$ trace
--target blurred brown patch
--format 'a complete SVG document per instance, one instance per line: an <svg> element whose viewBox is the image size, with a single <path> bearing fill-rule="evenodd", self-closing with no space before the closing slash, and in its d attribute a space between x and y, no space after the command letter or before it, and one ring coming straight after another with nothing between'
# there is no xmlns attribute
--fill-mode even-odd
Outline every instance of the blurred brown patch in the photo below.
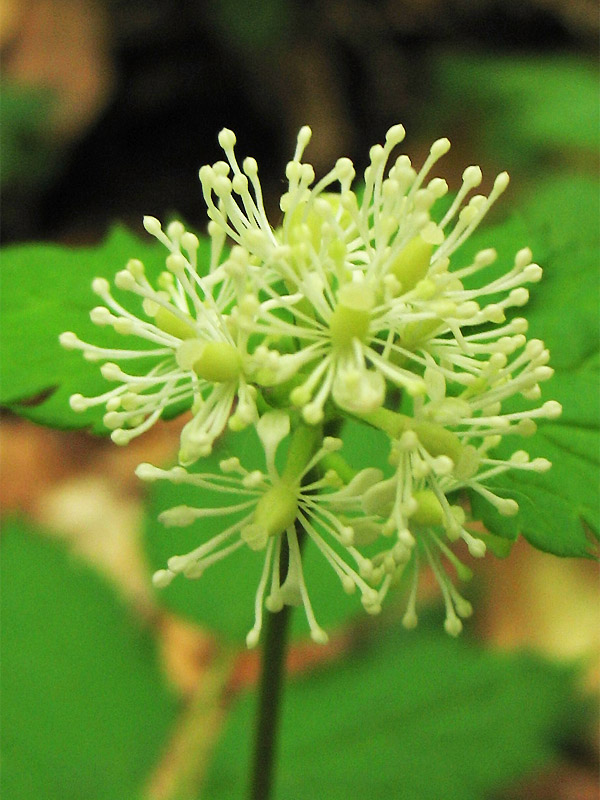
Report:
<svg viewBox="0 0 600 800"><path fill-rule="evenodd" d="M3 79L22 86L49 89L55 93L56 104L46 129L49 135L66 142L75 139L96 119L109 100L114 80L112 58L109 47L107 6L103 3L85 0L5 0L0 18L0 42L3 52Z"/></svg>

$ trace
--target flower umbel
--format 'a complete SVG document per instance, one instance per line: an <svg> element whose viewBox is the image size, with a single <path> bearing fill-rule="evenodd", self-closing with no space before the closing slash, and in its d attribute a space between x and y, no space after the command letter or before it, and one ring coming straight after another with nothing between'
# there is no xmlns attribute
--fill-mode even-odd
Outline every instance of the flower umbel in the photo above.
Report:
<svg viewBox="0 0 600 800"><path fill-rule="evenodd" d="M456 636L472 609L445 572L445 561L464 579L471 573L451 548L455 541L477 559L485 554L484 539L470 517L465 491L507 517L518 512L518 503L495 484L497 476L517 470L544 473L551 463L519 449L501 456L495 451L508 435L532 436L540 419L555 419L562 410L557 401L540 402L542 384L552 376L548 351L539 339L527 339L527 320L513 314L529 300L528 284L539 282L542 272L526 246L516 253L512 267L498 277L496 250L487 247L466 260L460 250L509 183L507 173L498 174L488 195L474 193L483 180L479 166L468 166L445 213L436 212L436 203L448 193L446 181L432 173L451 145L446 138L434 142L422 167L415 169L407 155L394 155L405 130L398 124L370 152L362 189L352 189L356 169L344 157L321 179L303 159L312 131L303 126L286 172L287 187L280 199L281 220L274 226L267 217L255 159L236 160L236 136L225 128L218 137L226 159L200 169L200 179L209 217L210 256L203 265L197 237L175 221L164 230L154 217L145 217L145 228L168 250L164 272L153 282L140 261L133 259L114 279L117 290L139 296L136 312L116 299L107 280L98 277L92 287L104 304L91 311L92 321L130 339L130 348L98 347L68 332L60 337L65 348L80 349L89 361L104 361L101 374L118 385L97 397L72 396L75 411L105 405L104 421L116 443L124 444L145 431L166 411L191 406L192 418L182 431L178 466L165 470L142 463L136 474L145 481L165 480L198 488L198 505L179 505L162 513L164 525L181 526L213 516L227 521L220 532L185 555L174 556L153 576L156 586L167 586L178 574L197 579L210 565L245 547L265 555L254 601L254 623L246 640L251 647L259 640L264 608L275 613L285 605L303 605L313 640L328 640L315 618L303 569L302 543L318 548L348 593L358 590L367 613L377 613L398 576L406 572L412 581L404 625L416 625L417 584L421 567L428 564L440 586L446 609L445 630ZM235 453L236 431L254 424L264 454L265 470L248 470L236 456L221 461L218 473L184 469L211 452L215 440L228 428ZM386 474L368 464L356 472L338 453L349 418L361 422L365 443L375 429L387 436L389 463ZM202 507L202 490L220 492L224 505ZM285 466L275 466L278 447L290 437Z"/></svg>
<svg viewBox="0 0 600 800"><path fill-rule="evenodd" d="M231 306L242 304L234 283L225 272L216 268L206 275L199 274L197 261L198 239L178 222L171 223L165 233L156 218L146 217L143 224L170 252L166 259L166 270L158 277L158 290L147 279L143 263L133 258L115 278L116 287L141 297L141 314L137 316L114 299L107 281L98 277L91 286L105 305L92 309L91 320L99 326L111 326L118 333L155 346L145 349L102 348L82 341L72 332L61 334L60 341L63 346L82 350L88 360L108 360L100 367L104 378L118 383L117 387L97 397L71 396L73 410L81 411L96 405L106 405L104 423L112 432L113 442L124 444L149 429L169 406L185 403L192 406L194 417L182 432L180 460L186 465L211 452L213 442L227 425L240 428L256 419L255 390L248 379L253 364L247 349L248 333L230 315ZM153 364L144 374L131 374L116 362L140 362ZM223 245L223 237L212 236L213 266L218 264ZM235 415L231 416L236 401Z"/></svg>
<svg viewBox="0 0 600 800"><path fill-rule="evenodd" d="M341 440L326 436L319 447L315 430L302 426L297 428L291 441L285 467L280 474L275 465L275 453L290 429L290 417L282 411L271 411L262 416L255 427L265 453L266 471L247 471L236 457L220 461L221 474L191 473L179 466L165 471L144 463L137 468L137 476L149 482L162 479L217 491L238 501L215 508L180 506L166 510L159 518L167 526L185 526L205 517L238 515L238 519L216 536L185 555L170 558L166 568L154 573L154 584L164 588L178 574L198 579L209 566L245 546L265 553L263 569L255 597L255 622L247 637L248 646L257 645L262 625L263 605L271 612L280 611L284 604L304 606L312 640L323 643L327 641L327 636L315 619L304 577L297 524L305 531L336 573L346 593L360 590L363 605L370 614L380 611L378 594L360 574L371 571L371 563L356 549L353 522L355 516L360 537L379 534L373 517L365 517L361 508L361 494L382 478L379 470L368 468L357 474L347 486L343 484L337 473L330 469L320 477L302 482L329 454L339 449ZM280 559L283 536L287 539L289 550L289 566L282 582Z"/></svg>
<svg viewBox="0 0 600 800"><path fill-rule="evenodd" d="M435 353L444 341L458 342L462 352L471 352L463 330L489 321L502 322L506 308L526 303L529 294L522 284L539 280L542 269L530 263L531 252L522 249L508 275L475 288L465 288L463 281L484 272L497 256L492 248L479 252L472 264L450 271L450 257L473 232L508 184L508 174L500 173L489 196L475 195L466 203L468 193L482 182L481 170L474 165L465 169L461 188L443 218L436 223L430 215L434 204L449 191L444 179L428 177L435 164L451 147L447 138L436 141L418 173L404 154L392 161L391 154L404 137L404 128L398 124L387 132L385 144L372 147L362 197L350 188L356 172L349 158L339 159L333 169L313 186L314 170L301 159L312 134L307 126L300 130L294 157L287 166L288 189L279 201L284 218L276 229L267 221L255 159L245 159L240 168L235 155L235 134L225 129L218 137L227 159L201 169L200 177L212 225L221 229L262 266L252 277L268 301L262 303L251 326L273 344L283 337L293 337L299 345L294 352L256 351L263 362L262 381L276 383L295 375L303 378L289 396L292 404L301 408L306 421L315 424L322 420L326 401L331 396L343 410L367 412L383 405L390 384L417 396L424 391L422 372L424 350ZM477 349L492 352L497 342L482 340ZM487 296L508 291L505 299L485 304ZM284 309L289 313L285 319L276 313Z"/></svg>

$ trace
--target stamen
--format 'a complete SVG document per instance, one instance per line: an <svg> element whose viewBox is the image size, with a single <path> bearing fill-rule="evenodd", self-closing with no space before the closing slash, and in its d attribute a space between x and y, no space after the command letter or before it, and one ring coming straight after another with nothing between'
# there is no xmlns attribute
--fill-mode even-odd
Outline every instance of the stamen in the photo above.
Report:
<svg viewBox="0 0 600 800"><path fill-rule="evenodd" d="M270 539L268 543L265 555L265 559L260 579L255 596L255 622L253 627L248 633L246 637L246 644L248 648L254 648L258 643L262 626L262 620L264 596L271 566L274 544L274 540ZM273 567L273 573L278 572L279 568L279 563L277 558Z"/></svg>

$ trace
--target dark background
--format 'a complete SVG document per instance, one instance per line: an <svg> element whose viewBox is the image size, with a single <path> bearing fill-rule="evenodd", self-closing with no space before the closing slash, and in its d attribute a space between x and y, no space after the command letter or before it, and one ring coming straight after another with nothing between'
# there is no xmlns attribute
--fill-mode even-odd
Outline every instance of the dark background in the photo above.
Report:
<svg viewBox="0 0 600 800"><path fill-rule="evenodd" d="M387 127L401 120L406 127L409 152L440 135L450 135L459 152L472 135L470 104L458 95L436 109L436 77L431 67L437 53L448 48L463 52L545 54L570 52L594 57L598 30L596 4L582 0L503 0L438 0L287 2L280 0L225 0L215 3L159 0L96 2L86 0L8 2L1 39L5 96L18 95L14 104L4 99L3 242L49 239L78 243L98 240L114 220L124 220L137 229L145 212L162 218L177 211L189 224L202 228L206 216L196 171L219 156L216 135L224 125L236 130L241 151L257 157L267 200L280 194L284 165L293 150L295 133L302 124L311 124L314 134L307 156L321 174L342 154L352 157L358 170L365 166L369 145L382 140ZM29 92L33 105L25 114L18 102L21 92ZM450 130L438 130L440 119L447 119Z"/></svg>

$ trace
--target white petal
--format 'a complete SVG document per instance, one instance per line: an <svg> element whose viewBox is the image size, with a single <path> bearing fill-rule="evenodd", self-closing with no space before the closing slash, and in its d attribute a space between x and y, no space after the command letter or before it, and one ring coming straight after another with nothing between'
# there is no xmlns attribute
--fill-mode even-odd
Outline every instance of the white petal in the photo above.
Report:
<svg viewBox="0 0 600 800"><path fill-rule="evenodd" d="M434 403L439 403L444 400L446 393L446 383L443 375L436 365L431 364L425 368L424 377L427 388L428 395Z"/></svg>
<svg viewBox="0 0 600 800"><path fill-rule="evenodd" d="M370 544L382 535L382 525L372 520L364 518L352 519L352 526L354 534L354 544L360 547Z"/></svg>
<svg viewBox="0 0 600 800"><path fill-rule="evenodd" d="M288 415L282 411L271 411L264 414L258 421L256 425L256 430L264 449L267 465L274 465L274 461L276 450L283 439L289 434L290 428L290 420Z"/></svg>
<svg viewBox="0 0 600 800"><path fill-rule="evenodd" d="M340 407L352 412L365 413L373 411L382 406L385 395L385 381L381 373L368 370L338 372L333 383L332 394L335 401Z"/></svg>
<svg viewBox="0 0 600 800"><path fill-rule="evenodd" d="M361 497L369 488L383 479L383 473L378 468L366 468L356 474L347 485L330 497L333 500L338 497Z"/></svg>
<svg viewBox="0 0 600 800"><path fill-rule="evenodd" d="M365 492L362 503L363 509L366 514L377 514L385 517L395 500L396 490L396 483L394 479L389 479L375 484Z"/></svg>

